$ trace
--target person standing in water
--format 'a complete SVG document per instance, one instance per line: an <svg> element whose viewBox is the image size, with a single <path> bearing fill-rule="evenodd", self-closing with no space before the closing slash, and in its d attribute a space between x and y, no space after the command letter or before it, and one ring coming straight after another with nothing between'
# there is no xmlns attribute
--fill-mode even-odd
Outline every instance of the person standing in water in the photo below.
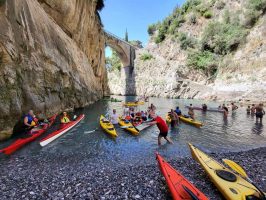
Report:
<svg viewBox="0 0 266 200"><path fill-rule="evenodd" d="M246 110L247 114L250 114L251 113L251 109L249 105Z"/></svg>
<svg viewBox="0 0 266 200"><path fill-rule="evenodd" d="M205 113L207 110L207 105L205 104L202 105L202 109Z"/></svg>
<svg viewBox="0 0 266 200"><path fill-rule="evenodd" d="M261 103L259 104L255 107L255 109L256 113L255 111L256 117L256 123L258 123L258 119L260 119L260 123L262 124L263 115L265 115L265 110L264 112L263 104Z"/></svg>
<svg viewBox="0 0 266 200"><path fill-rule="evenodd" d="M231 103L232 111L234 111L238 109L238 105L237 107L233 102Z"/></svg>
<svg viewBox="0 0 266 200"><path fill-rule="evenodd" d="M169 113L171 120L171 127L173 128L179 124L179 118L176 112L175 112L172 108L170 113Z"/></svg>
<svg viewBox="0 0 266 200"><path fill-rule="evenodd" d="M229 117L228 116L229 111L227 107L225 105L224 103L222 107L224 112L223 111L224 117L225 118Z"/></svg>
<svg viewBox="0 0 266 200"><path fill-rule="evenodd" d="M166 120L164 120L159 116L158 116L153 112L151 112L151 117L155 120L147 124L152 125L157 124L157 126L160 132L158 136L158 144L160 147L161 143L161 139L162 137L168 142L172 144L173 144L172 140L171 139L167 137L168 133L168 127L165 121Z"/></svg>

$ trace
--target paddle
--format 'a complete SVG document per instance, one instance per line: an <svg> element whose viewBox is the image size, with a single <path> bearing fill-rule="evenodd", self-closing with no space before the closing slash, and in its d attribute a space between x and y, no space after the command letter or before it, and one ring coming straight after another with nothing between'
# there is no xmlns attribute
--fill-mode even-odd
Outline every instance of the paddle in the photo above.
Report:
<svg viewBox="0 0 266 200"><path fill-rule="evenodd" d="M223 159L224 164L225 163L232 169L248 181L256 187L262 196L263 199L266 200L266 197L263 191L261 191L258 187L248 176L244 169L239 165L233 161L228 159Z"/></svg>
<svg viewBox="0 0 266 200"><path fill-rule="evenodd" d="M85 131L84 133L86 134L96 132L94 131L98 130L98 128L95 129L90 131Z"/></svg>

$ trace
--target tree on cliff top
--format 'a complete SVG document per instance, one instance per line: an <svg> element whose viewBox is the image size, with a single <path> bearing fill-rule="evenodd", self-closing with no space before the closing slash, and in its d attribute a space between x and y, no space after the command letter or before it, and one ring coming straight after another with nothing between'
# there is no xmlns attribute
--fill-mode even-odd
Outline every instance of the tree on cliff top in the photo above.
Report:
<svg viewBox="0 0 266 200"><path fill-rule="evenodd" d="M126 28L125 37L125 41L128 42L129 41L128 38L128 32Z"/></svg>
<svg viewBox="0 0 266 200"><path fill-rule="evenodd" d="M96 10L99 11L101 11L104 7L104 0L97 0Z"/></svg>

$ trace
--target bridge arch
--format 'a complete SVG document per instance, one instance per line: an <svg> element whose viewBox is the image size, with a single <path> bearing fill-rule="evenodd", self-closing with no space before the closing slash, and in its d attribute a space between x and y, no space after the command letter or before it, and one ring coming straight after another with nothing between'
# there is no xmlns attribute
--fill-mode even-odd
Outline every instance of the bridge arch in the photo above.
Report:
<svg viewBox="0 0 266 200"><path fill-rule="evenodd" d="M136 94L135 83L134 64L135 56L135 52L138 47L136 47L126 41L111 33L107 31L104 31L105 35L105 40L106 46L108 46L117 52L118 56L120 59L122 63L121 74L121 85L124 87L120 93L122 95L134 95Z"/></svg>

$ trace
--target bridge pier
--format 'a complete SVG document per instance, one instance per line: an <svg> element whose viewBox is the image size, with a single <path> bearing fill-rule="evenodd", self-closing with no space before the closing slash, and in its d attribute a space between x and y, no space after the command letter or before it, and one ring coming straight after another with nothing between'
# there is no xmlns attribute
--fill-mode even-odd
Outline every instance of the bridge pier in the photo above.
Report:
<svg viewBox="0 0 266 200"><path fill-rule="evenodd" d="M116 51L118 55L121 60L123 66L121 69L121 83L123 90L122 88L121 94L124 95L134 95L136 94L134 66L134 61L136 56L135 52L138 48L134 46L120 38L110 33L105 31L105 33L106 45L111 47L112 49Z"/></svg>

